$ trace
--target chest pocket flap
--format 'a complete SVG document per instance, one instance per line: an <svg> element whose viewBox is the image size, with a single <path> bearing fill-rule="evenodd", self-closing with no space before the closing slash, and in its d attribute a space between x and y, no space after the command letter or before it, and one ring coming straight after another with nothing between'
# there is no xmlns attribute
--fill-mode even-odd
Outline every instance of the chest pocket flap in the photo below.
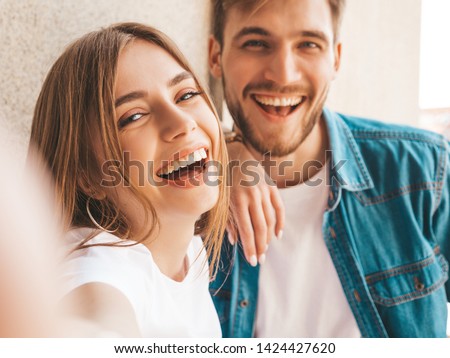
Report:
<svg viewBox="0 0 450 358"><path fill-rule="evenodd" d="M396 267L392 269L380 272L366 276L366 281L368 284L373 298L376 304L387 306L394 306L429 295L444 285L448 278L448 264L444 257L440 254L434 255L423 260L414 263Z"/></svg>

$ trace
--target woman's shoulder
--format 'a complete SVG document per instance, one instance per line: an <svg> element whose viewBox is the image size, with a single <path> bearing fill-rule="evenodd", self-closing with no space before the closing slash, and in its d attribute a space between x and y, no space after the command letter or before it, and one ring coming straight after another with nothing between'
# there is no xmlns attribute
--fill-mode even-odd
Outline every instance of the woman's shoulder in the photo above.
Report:
<svg viewBox="0 0 450 358"><path fill-rule="evenodd" d="M90 228L74 228L66 233L65 241L66 247L70 253L68 259L71 261L82 261L86 263L91 262L91 264L102 265L102 263L122 263L125 261L131 261L132 266L139 266L142 260L147 261L149 255L148 251L143 245L131 240L123 240L114 234Z"/></svg>

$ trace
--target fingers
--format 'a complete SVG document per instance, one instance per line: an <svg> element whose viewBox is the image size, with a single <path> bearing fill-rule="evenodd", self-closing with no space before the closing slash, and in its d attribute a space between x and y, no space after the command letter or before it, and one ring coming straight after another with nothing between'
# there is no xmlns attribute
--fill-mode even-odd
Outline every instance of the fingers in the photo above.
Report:
<svg viewBox="0 0 450 358"><path fill-rule="evenodd" d="M267 219L266 215L264 211L264 205L260 204L257 202L252 202L249 208L249 211L253 228L254 236L254 240L256 252L256 256L259 264L263 264L265 260L265 253L267 249L268 241L268 236L271 235L272 230L267 223ZM270 214L267 215L270 216Z"/></svg>
<svg viewBox="0 0 450 358"><path fill-rule="evenodd" d="M250 210L248 205L245 205L241 202L237 203L234 212L235 220L237 229L239 234L240 241L243 249L246 260L253 266L257 266L256 247L253 226L250 217Z"/></svg>
<svg viewBox="0 0 450 358"><path fill-rule="evenodd" d="M270 242L276 233L275 229L276 223L276 218L275 211L272 205L270 193L265 194L261 201L261 205L264 215L265 224L266 228L266 237L264 238L266 242L267 247L270 243Z"/></svg>
<svg viewBox="0 0 450 358"><path fill-rule="evenodd" d="M275 216L275 225L274 232L277 239L281 239L283 235L283 230L285 223L285 209L278 188L274 187L270 187L270 192L271 204L274 210Z"/></svg>
<svg viewBox="0 0 450 358"><path fill-rule="evenodd" d="M265 253L271 240L275 236L280 239L284 225L284 206L277 188L267 175L260 163L256 161L243 145L238 143L233 147L228 147L230 158L236 158L230 170L232 187L231 192L231 211L235 221L234 225L229 225L229 242L234 243L239 239L243 248L244 254L247 260L252 266L256 266L258 262L262 264L265 259Z"/></svg>

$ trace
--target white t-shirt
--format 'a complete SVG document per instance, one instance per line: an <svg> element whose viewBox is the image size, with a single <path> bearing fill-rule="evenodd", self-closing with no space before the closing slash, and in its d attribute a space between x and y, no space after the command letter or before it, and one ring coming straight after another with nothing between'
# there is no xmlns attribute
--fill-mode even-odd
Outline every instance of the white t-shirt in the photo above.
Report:
<svg viewBox="0 0 450 358"><path fill-rule="evenodd" d="M282 240L272 240L266 254L266 261L260 268L258 300L255 333L258 337L361 337L360 332L345 296L335 268L325 244L322 231L323 215L327 207L329 189L325 181L328 165L326 165L307 183L279 190L286 209L286 222ZM322 185L311 185L319 179Z"/></svg>
<svg viewBox="0 0 450 358"><path fill-rule="evenodd" d="M142 244L126 247L115 247L97 246L75 251L70 257L64 272L64 276L67 292L87 283L98 282L111 285L125 295L133 307L140 330L143 337L221 337L221 330L219 320L208 289L209 282L208 263L205 264L206 253L200 237L194 236L188 249L189 270L185 278L182 282L175 281L162 274L152 257L151 252ZM84 228L71 231L68 236L71 244L79 242L92 232L91 229ZM104 231L92 239L89 243L108 243L120 241L117 237Z"/></svg>

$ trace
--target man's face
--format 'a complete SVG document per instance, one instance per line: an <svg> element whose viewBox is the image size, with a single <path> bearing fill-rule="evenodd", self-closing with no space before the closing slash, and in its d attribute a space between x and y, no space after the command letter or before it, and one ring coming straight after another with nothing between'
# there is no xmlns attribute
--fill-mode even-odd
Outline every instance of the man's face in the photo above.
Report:
<svg viewBox="0 0 450 358"><path fill-rule="evenodd" d="M244 12L238 5L229 9L225 24L222 49L214 38L210 43L210 65L213 75L223 79L225 96L229 110L246 139L261 154L270 151L273 156L284 156L296 150L310 132L320 118L330 83L334 79L339 65L340 53L340 44L334 44L334 38L331 11L327 0L269 0L266 4L255 11Z"/></svg>

